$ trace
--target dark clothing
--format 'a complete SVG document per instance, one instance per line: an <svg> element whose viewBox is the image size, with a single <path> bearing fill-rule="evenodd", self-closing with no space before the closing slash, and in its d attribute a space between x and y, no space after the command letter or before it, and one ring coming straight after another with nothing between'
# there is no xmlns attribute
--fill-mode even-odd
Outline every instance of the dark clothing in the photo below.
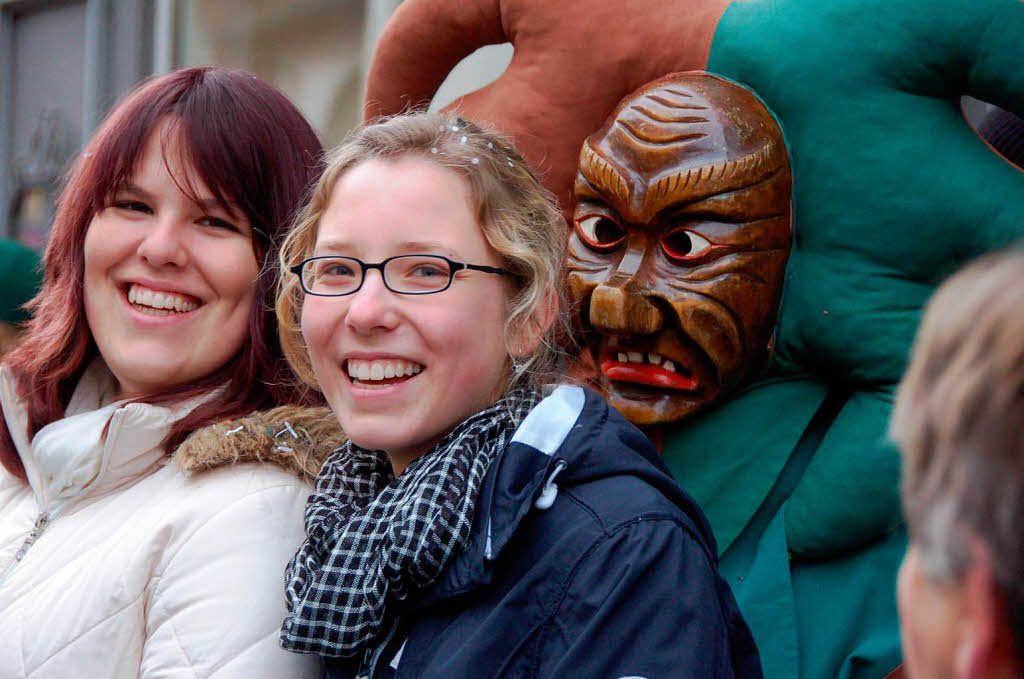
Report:
<svg viewBox="0 0 1024 679"><path fill-rule="evenodd" d="M368 676L429 678L532 677L758 678L762 676L756 648L727 585L717 574L715 543L702 512L674 482L646 437L594 394L575 387L560 387L529 414L502 455L492 465L481 491L470 541L432 587L390 608L400 614L385 623L392 631L374 653ZM352 659L328 658L328 678L356 677L362 657Z"/></svg>

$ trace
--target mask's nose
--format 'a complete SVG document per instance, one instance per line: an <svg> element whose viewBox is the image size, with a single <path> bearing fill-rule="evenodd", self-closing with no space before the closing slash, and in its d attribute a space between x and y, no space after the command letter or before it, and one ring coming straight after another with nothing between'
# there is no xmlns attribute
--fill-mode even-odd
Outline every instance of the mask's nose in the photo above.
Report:
<svg viewBox="0 0 1024 679"><path fill-rule="evenodd" d="M651 334L663 329L664 321L662 311L646 297L649 287L644 281L643 269L649 248L649 242L645 234L633 232L630 236L626 251L608 280L594 288L590 303L590 322L595 329L622 334Z"/></svg>

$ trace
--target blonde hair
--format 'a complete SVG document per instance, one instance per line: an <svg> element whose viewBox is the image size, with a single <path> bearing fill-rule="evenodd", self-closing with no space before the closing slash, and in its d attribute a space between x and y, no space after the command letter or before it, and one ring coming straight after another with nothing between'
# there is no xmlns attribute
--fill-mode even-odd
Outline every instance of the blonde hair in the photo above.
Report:
<svg viewBox="0 0 1024 679"><path fill-rule="evenodd" d="M1024 534L1021 530L1024 502L1024 250L988 255L974 262L942 284L927 306L907 372L898 390L890 432L901 449L903 462L903 500L911 538L919 549L924 570L937 581L957 581L971 561L968 535L978 536L991 554L993 569L1007 599L1018 644L1024 643Z"/></svg>
<svg viewBox="0 0 1024 679"><path fill-rule="evenodd" d="M542 383L553 378L561 353L555 338L565 336L567 325L561 310L567 230L554 198L540 183L518 152L501 135L447 114L407 113L358 128L327 157L327 167L281 247L280 261L283 272L276 303L282 349L294 372L307 384L317 387L299 325L304 294L297 276L291 275L288 270L310 256L315 246L320 221L338 181L350 169L369 159L395 159L412 155L454 170L467 181L484 238L503 260L503 266L516 274L516 292L509 301L505 332L508 339L519 329L533 322L546 306L556 305L556 320L544 335L536 351L526 357L514 357L509 387L521 382Z"/></svg>

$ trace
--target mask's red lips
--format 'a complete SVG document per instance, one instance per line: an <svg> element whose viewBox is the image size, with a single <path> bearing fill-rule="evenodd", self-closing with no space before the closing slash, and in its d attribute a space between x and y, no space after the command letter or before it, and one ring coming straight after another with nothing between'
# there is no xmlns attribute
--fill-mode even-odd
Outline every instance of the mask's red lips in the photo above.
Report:
<svg viewBox="0 0 1024 679"><path fill-rule="evenodd" d="M660 388L684 391L693 391L698 387L699 381L696 376L669 371L657 365L640 363L624 363L610 358L602 361L601 366L602 373L610 380L637 383Z"/></svg>

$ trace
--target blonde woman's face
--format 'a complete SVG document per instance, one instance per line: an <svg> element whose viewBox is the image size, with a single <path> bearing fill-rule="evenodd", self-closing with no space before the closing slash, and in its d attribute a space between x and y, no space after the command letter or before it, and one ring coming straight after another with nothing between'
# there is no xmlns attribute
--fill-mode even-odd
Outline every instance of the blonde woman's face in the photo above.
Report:
<svg viewBox="0 0 1024 679"><path fill-rule="evenodd" d="M401 295L386 288L379 270L367 270L361 289L343 297L305 296L301 319L302 331L319 385L350 438L360 446L388 451L397 474L465 418L491 404L505 389L508 378L508 360L504 331L509 285L504 277L476 271L459 271L447 291L423 295ZM431 254L470 264L502 267L500 258L487 242L471 208L469 188L464 179L451 170L421 158L401 158L397 160L368 160L347 171L338 182L320 222L314 255L343 255L374 264L396 255Z"/></svg>

